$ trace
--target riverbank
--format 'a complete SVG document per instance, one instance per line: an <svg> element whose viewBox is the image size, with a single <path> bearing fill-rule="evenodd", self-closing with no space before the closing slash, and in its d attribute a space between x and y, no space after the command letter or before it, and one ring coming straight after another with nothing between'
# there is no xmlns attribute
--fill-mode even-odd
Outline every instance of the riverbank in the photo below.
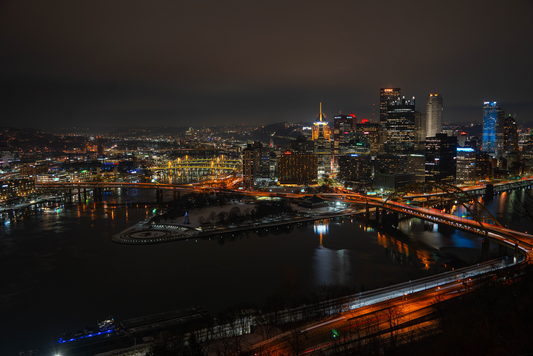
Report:
<svg viewBox="0 0 533 356"><path fill-rule="evenodd" d="M293 216L283 216L272 218L267 218L239 224L218 226L213 225L209 226L199 224L200 217L207 216L213 213L218 214L222 212L229 212L232 208L237 207L245 209L253 209L255 205L246 203L236 203L221 207L214 207L188 213L189 223L184 222L177 222L178 219L164 220L155 224L151 223L152 218L145 219L137 224L112 236L112 241L125 244L148 244L163 243L180 240L187 240L190 238L201 238L229 234L233 234L255 229L276 227L293 224L298 224L318 220L353 214L358 213L354 209L350 209L330 207L326 207L314 209L303 208L293 204L293 210L299 215Z"/></svg>

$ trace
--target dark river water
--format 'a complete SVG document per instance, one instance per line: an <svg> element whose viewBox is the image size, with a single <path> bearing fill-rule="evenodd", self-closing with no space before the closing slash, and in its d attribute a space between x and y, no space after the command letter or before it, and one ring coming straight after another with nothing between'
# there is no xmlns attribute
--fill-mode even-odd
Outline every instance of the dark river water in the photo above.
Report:
<svg viewBox="0 0 533 356"><path fill-rule="evenodd" d="M32 349L55 342L65 331L76 331L112 315L118 320L197 305L216 311L242 302L259 303L286 284L292 284L305 293L322 284L344 284L356 290L377 288L441 272L445 264L458 266L476 263L481 255L481 239L470 235L413 219L402 221L400 228L406 235L390 236L365 227L364 223L348 218L325 220L298 227L282 227L230 237L182 241L156 245L131 246L112 243L111 236L152 214L154 207L96 206L91 202L82 205L74 204L33 208L24 216L14 219L4 219L0 237L0 355L18 355L19 351ZM523 190L498 195L485 204L501 222L521 231L527 231L532 222L519 218L511 203L525 194ZM153 200L153 191L130 191L127 197L105 197L110 202ZM493 252L498 250L496 244L492 244Z"/></svg>

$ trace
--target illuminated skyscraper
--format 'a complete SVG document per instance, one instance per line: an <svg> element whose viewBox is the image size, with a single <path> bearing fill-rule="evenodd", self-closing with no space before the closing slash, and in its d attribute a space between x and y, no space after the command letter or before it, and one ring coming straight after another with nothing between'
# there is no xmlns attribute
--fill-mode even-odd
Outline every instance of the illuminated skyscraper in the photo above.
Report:
<svg viewBox="0 0 533 356"><path fill-rule="evenodd" d="M497 126L496 145L496 153L501 156L508 152L513 151L518 151L518 138L516 121L510 114L506 117L504 111L500 110L498 112Z"/></svg>
<svg viewBox="0 0 533 356"><path fill-rule="evenodd" d="M322 120L326 118L322 111L322 107L320 102L320 112L316 122L315 123L312 130L312 138L315 143L315 153L318 157L318 177L321 178L331 173L332 159L332 152L330 138L331 133L327 122Z"/></svg>
<svg viewBox="0 0 533 356"><path fill-rule="evenodd" d="M389 100L387 107L387 114L385 126L388 135L387 142L389 152L393 152L395 154L405 154L414 152L415 134L415 100L414 96L411 100L407 100L403 97L396 100Z"/></svg>
<svg viewBox="0 0 533 356"><path fill-rule="evenodd" d="M453 184L456 178L456 164L457 142L457 137L453 136L448 136L447 134L437 133L435 137L426 137L425 166L425 182L441 182Z"/></svg>
<svg viewBox="0 0 533 356"><path fill-rule="evenodd" d="M496 101L485 101L483 108L483 136L482 151L494 154L496 150L497 124L498 116L498 112L502 109L497 105Z"/></svg>
<svg viewBox="0 0 533 356"><path fill-rule="evenodd" d="M456 166L456 184L470 184L474 182L476 178L476 153L474 149L469 147L457 147Z"/></svg>
<svg viewBox="0 0 533 356"><path fill-rule="evenodd" d="M349 136L353 131L357 125L357 121L356 117L353 112L349 115L338 115L334 117L333 136L333 164L335 168L338 164L338 160L342 145L344 146Z"/></svg>
<svg viewBox="0 0 533 356"><path fill-rule="evenodd" d="M325 139L329 141L330 139L330 130L328 124L328 122L322 120L326 118L326 117L322 112L322 106L320 102L320 112L318 116L317 115L317 120L314 124L312 130L312 139L313 141L318 139L321 138Z"/></svg>
<svg viewBox="0 0 533 356"><path fill-rule="evenodd" d="M428 96L427 100L426 115L426 137L435 137L436 134L442 132L442 123L443 107L443 103L442 96L436 93L433 93Z"/></svg>
<svg viewBox="0 0 533 356"><path fill-rule="evenodd" d="M517 126L514 116L513 118L510 113L509 116L505 118L504 123L504 152L513 151L519 151L518 140Z"/></svg>
<svg viewBox="0 0 533 356"><path fill-rule="evenodd" d="M401 88L380 88L380 123L383 127L386 125L387 119L388 108L387 108L389 101L393 100L397 100L401 95Z"/></svg>

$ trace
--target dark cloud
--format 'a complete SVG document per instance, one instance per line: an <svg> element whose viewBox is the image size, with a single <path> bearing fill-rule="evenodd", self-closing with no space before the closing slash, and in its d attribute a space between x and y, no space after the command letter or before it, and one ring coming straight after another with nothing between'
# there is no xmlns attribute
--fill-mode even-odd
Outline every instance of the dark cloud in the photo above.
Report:
<svg viewBox="0 0 533 356"><path fill-rule="evenodd" d="M424 111L426 94L437 91L443 96L447 119L457 121L471 120L477 110L480 118L482 100L498 100L508 112L516 112L522 120L533 119L528 109L533 105L531 84L533 52L529 37L533 30L531 1L483 2L374 1L370 2L338 1L149 1L88 1L4 2L0 10L0 60L1 90L0 115L18 126L85 124L118 125L138 124L187 125L192 120L198 124L254 122L261 123L289 120L313 120L320 100L328 114L353 111L360 117L370 117L381 86L400 86L407 97L416 95L419 109Z"/></svg>

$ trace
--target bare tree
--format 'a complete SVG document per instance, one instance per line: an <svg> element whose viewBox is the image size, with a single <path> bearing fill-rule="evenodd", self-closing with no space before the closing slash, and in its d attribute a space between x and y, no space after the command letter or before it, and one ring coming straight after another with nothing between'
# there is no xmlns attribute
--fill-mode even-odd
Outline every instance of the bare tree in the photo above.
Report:
<svg viewBox="0 0 533 356"><path fill-rule="evenodd" d="M397 333L396 327L401 323L403 307L400 305L393 304L389 302L387 306L381 311L385 316L389 324L390 333L389 346L390 349L393 350L396 348L397 342L397 337L398 331Z"/></svg>
<svg viewBox="0 0 533 356"><path fill-rule="evenodd" d="M214 211L213 211L208 215L208 219L210 223L215 224L217 216L216 212Z"/></svg>
<svg viewBox="0 0 533 356"><path fill-rule="evenodd" d="M533 194L531 190L523 190L524 196L519 198L515 200L513 207L514 212L520 217L529 219L533 221Z"/></svg>
<svg viewBox="0 0 533 356"><path fill-rule="evenodd" d="M206 220L204 216L200 216L197 220L198 224L201 225L205 223L205 219Z"/></svg>
<svg viewBox="0 0 533 356"><path fill-rule="evenodd" d="M305 350L304 339L305 338L302 332L298 329L293 329L291 332L291 337L288 342L291 348L291 355L297 356L299 355Z"/></svg>

